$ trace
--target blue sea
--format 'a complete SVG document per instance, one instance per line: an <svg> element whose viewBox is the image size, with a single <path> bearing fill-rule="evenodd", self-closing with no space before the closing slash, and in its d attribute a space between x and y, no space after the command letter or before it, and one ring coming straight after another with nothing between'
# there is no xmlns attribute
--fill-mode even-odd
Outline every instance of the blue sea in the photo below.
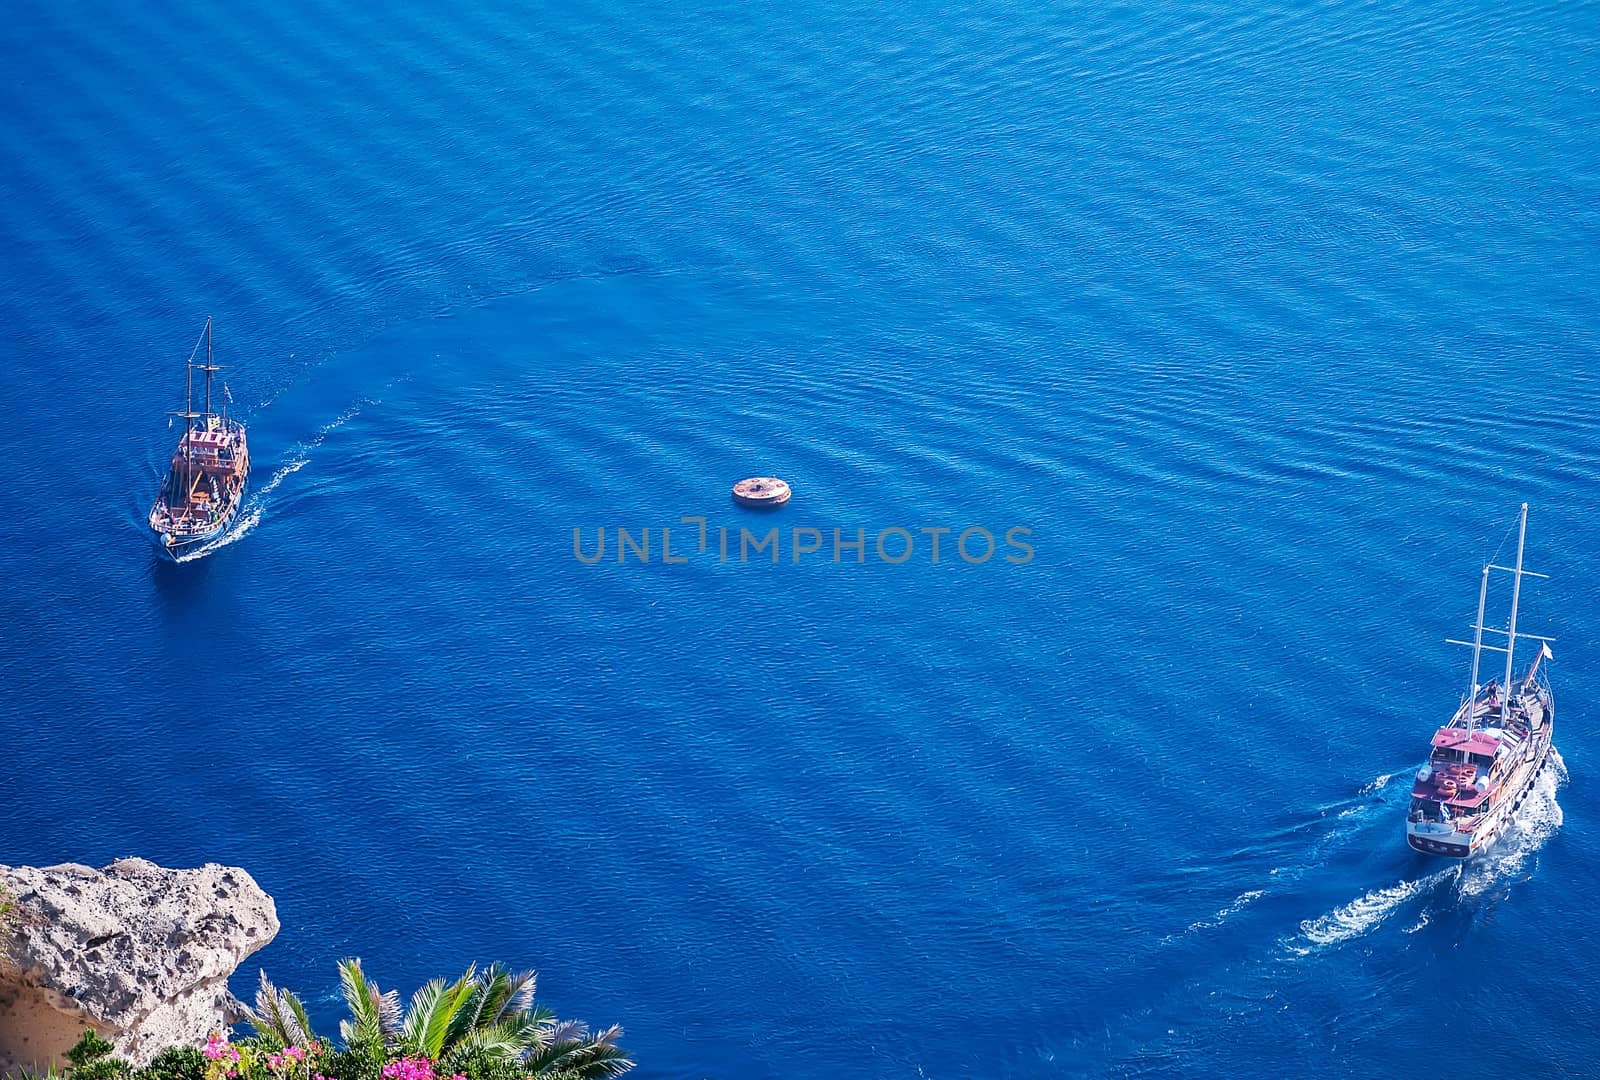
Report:
<svg viewBox="0 0 1600 1080"><path fill-rule="evenodd" d="M477 960L539 969L541 999L563 1016L623 1025L642 1078L1593 1076L1600 686L1600 442L1600 5L1569 0L959 3L397 0L391 5L13 0L0 27L0 585L0 863L237 863L276 898L284 930L235 977L247 996L261 967L336 1029L340 956L404 993ZM1559 765L1493 854L1464 868L1410 854L1401 837L1411 773L1466 685L1480 565L1515 558L1514 520L1530 503L1521 629L1553 636ZM182 404L183 364L207 316L255 461L242 521L203 557L166 565L142 531ZM729 486L757 474L786 478L795 499L768 516L734 507Z"/></svg>

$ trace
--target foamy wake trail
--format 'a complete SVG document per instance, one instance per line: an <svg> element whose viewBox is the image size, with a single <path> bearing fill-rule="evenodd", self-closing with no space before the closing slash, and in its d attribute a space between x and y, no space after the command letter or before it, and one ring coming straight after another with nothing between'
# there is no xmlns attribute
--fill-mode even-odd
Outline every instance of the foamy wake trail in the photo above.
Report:
<svg viewBox="0 0 1600 1080"><path fill-rule="evenodd" d="M1458 868L1452 864L1423 877L1374 890L1323 915L1300 923L1300 937L1289 943L1290 950L1304 956L1317 948L1335 945L1371 932L1408 900L1426 891L1456 873Z"/></svg>
<svg viewBox="0 0 1600 1080"><path fill-rule="evenodd" d="M1264 890L1257 889L1243 892L1229 904L1217 911L1212 917L1195 921L1187 927L1184 933L1194 933L1222 926L1231 917L1239 913L1264 895Z"/></svg>
<svg viewBox="0 0 1600 1080"><path fill-rule="evenodd" d="M1274 879L1273 884L1286 886L1300 879L1313 867L1322 863L1321 852L1332 845L1348 841L1359 834L1346 824L1335 824L1313 840L1309 849L1312 857L1296 866L1273 868L1269 873ZM1380 794L1401 771L1378 776L1361 787L1354 798L1359 801L1338 810L1333 820L1337 823L1383 809L1386 804ZM1165 941L1173 942L1186 935L1219 927L1266 894L1266 889L1253 889L1242 893L1212 916L1192 922L1183 932L1168 935ZM1351 800L1347 799L1322 808L1320 812L1324 815L1333 808Z"/></svg>
<svg viewBox="0 0 1600 1080"><path fill-rule="evenodd" d="M1362 785L1353 796L1318 808L1319 813L1324 816L1338 808L1332 816L1336 820L1344 820L1366 816L1376 811L1381 813L1389 803L1404 794L1402 785L1390 790L1389 786L1396 777L1409 775L1407 769L1380 775Z"/></svg>
<svg viewBox="0 0 1600 1080"><path fill-rule="evenodd" d="M197 549L179 556L176 561L182 563L199 560L245 537L260 523L264 512L271 503L271 496L285 480L308 464L314 451L322 445L328 435L359 414L363 406L377 403L372 400L362 400L318 430L310 439L298 444L290 450L287 462L276 470L266 483L250 495L238 518L221 536Z"/></svg>
<svg viewBox="0 0 1600 1080"><path fill-rule="evenodd" d="M1385 788L1395 775L1394 773L1381 775L1368 783L1361 788L1358 794L1362 796L1370 795Z"/></svg>
<svg viewBox="0 0 1600 1080"><path fill-rule="evenodd" d="M1558 751L1552 746L1543 772L1534 782L1515 820L1514 826L1489 850L1468 864L1459 889L1463 898L1474 899L1496 885L1516 876L1563 824L1564 814L1557 800L1558 789L1568 778L1566 766Z"/></svg>
<svg viewBox="0 0 1600 1080"><path fill-rule="evenodd" d="M1299 937L1288 943L1291 950L1303 956L1314 948L1334 945L1371 932L1410 899L1459 873L1457 898L1472 901L1491 888L1516 876L1562 825L1564 814L1557 800L1558 789L1567 780L1567 766L1553 747L1544 771L1534 783L1515 820L1515 825L1488 851L1467 862L1449 864L1421 878L1372 891L1324 915L1301 923ZM1429 924L1430 914L1424 910L1416 923L1405 930L1413 934Z"/></svg>

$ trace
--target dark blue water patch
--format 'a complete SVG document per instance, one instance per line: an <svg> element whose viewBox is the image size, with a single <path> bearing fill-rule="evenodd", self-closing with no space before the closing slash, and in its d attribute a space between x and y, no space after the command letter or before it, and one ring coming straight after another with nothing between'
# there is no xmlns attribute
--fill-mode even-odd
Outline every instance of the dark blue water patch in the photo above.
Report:
<svg viewBox="0 0 1600 1080"><path fill-rule="evenodd" d="M1066 9L631 4L545 12L414 3L372 14L309 1L250 11L23 5L0 31L4 353L0 565L7 587L1 657L6 862L224 861L246 866L277 899L286 930L257 960L334 1025L339 955L403 990L479 959L535 966L560 1013L623 1023L646 1076L1348 1075L1470 1067L1536 1075L1585 1059L1582 933L1595 872L1585 656L1597 612L1582 583L1595 545L1596 221L1594 18L1570 4L1176 6ZM1522 500L1533 504L1523 627L1555 635L1558 736L1568 778L1483 866L1441 870L1400 843L1410 771L1468 677L1455 637L1473 616L1476 577ZM229 541L188 565L157 564L139 527L173 438L160 414L181 401L181 361L207 313L254 453L253 495ZM770 518L736 511L728 486L760 473L788 478L796 499ZM948 545L972 526L998 537L998 555L973 565ZM691 537L703 516L712 547L662 563L662 529ZM738 556L738 530L777 527L781 558ZM653 558L615 561L617 528L652 532ZM917 546L901 565L879 559L874 538L902 528ZM572 557L572 530L613 541L597 565ZM794 529L815 528L827 547L794 562ZM1006 563L1008 529L1025 528L1034 557ZM866 545L832 559L833 529ZM951 529L939 563L923 529Z"/></svg>

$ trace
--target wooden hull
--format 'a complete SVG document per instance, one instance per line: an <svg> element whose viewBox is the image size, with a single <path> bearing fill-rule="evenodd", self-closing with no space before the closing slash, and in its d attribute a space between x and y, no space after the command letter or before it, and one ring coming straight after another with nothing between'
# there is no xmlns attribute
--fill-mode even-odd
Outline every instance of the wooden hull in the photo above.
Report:
<svg viewBox="0 0 1600 1080"><path fill-rule="evenodd" d="M236 495L216 521L202 530L177 534L165 531L157 526L158 513L153 509L150 518L150 536L159 554L164 558L173 562L180 561L184 555L194 552L223 536L237 520L242 509L248 485L247 477L240 485Z"/></svg>

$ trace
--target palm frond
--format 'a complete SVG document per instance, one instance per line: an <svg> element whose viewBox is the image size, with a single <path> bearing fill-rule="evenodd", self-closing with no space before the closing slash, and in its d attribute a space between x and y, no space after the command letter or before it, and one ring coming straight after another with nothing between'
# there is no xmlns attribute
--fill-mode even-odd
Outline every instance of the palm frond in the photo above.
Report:
<svg viewBox="0 0 1600 1080"><path fill-rule="evenodd" d="M284 990L280 992L285 1005L297 1024L302 1038L297 1043L291 1044L307 1047L318 1040L302 1001L292 992Z"/></svg>
<svg viewBox="0 0 1600 1080"><path fill-rule="evenodd" d="M278 988L269 980L264 970L260 974L260 982L253 1009L247 1008L245 1017L259 1037L274 1041L281 1046L308 1045L316 1038L302 1003L292 992Z"/></svg>
<svg viewBox="0 0 1600 1080"><path fill-rule="evenodd" d="M524 1016L509 1018L494 1024L480 1026L464 1035L450 1050L453 1054L466 1058L479 1054L498 1059L509 1060L542 1046L544 1031L541 1025Z"/></svg>
<svg viewBox="0 0 1600 1080"><path fill-rule="evenodd" d="M528 1013L532 1007L536 981L536 972L531 969L520 972L511 972L496 963L486 975L485 1003L489 1016L496 1022L514 1015Z"/></svg>
<svg viewBox="0 0 1600 1080"><path fill-rule="evenodd" d="M380 992L377 986L366 978L359 959L347 958L339 962L341 988L350 1018L340 1022L340 1034L347 1046L364 1045L379 1051L400 1029L400 1005L397 991Z"/></svg>
<svg viewBox="0 0 1600 1080"><path fill-rule="evenodd" d="M549 1033L567 1036L576 1031L584 1031L580 1036L553 1040L542 1049L526 1056L522 1062L530 1077L559 1077L563 1080L608 1080L632 1069L636 1063L615 1043L622 1033L620 1026L614 1026L594 1035L589 1035L580 1022L555 1025Z"/></svg>
<svg viewBox="0 0 1600 1080"><path fill-rule="evenodd" d="M258 1037L282 1041L281 1036L275 1034L280 1018L276 1015L276 995L263 969L260 973L261 986L257 992L253 1006L247 1005L242 1007L243 1020L250 1025Z"/></svg>
<svg viewBox="0 0 1600 1080"><path fill-rule="evenodd" d="M532 1002L535 973L531 971L512 973L501 965L493 964L475 980L470 996L458 1014L451 1033L452 1042L480 1028L493 1026L528 1012Z"/></svg>
<svg viewBox="0 0 1600 1080"><path fill-rule="evenodd" d="M487 976L492 975L495 970L492 966L484 976L478 976L470 968L468 974L472 976L469 991L452 1018L445 1040L447 1045L454 1047L461 1043L470 1034L490 1025L492 1021L488 1014L490 1009L489 998L490 988Z"/></svg>
<svg viewBox="0 0 1600 1080"><path fill-rule="evenodd" d="M621 1025L613 1024L613 1025L595 1034L591 1038L596 1045L615 1046L623 1033Z"/></svg>
<svg viewBox="0 0 1600 1080"><path fill-rule="evenodd" d="M546 1035L545 1042L553 1044L568 1043L584 1039L588 1036L588 1027L585 1022L576 1020L562 1021L556 1021L552 1019L546 1026Z"/></svg>
<svg viewBox="0 0 1600 1080"><path fill-rule="evenodd" d="M439 1007L446 985L442 978L435 978L422 986L414 993L406 1010L401 1032L401 1039L407 1051L425 1057L430 1056L426 1042L427 1029Z"/></svg>
<svg viewBox="0 0 1600 1080"><path fill-rule="evenodd" d="M380 1022L380 1029L388 1036L393 1036L400 1031L402 1016L402 1007L398 990L390 990L379 996L377 1005Z"/></svg>
<svg viewBox="0 0 1600 1080"><path fill-rule="evenodd" d="M405 1046L411 1052L437 1061L449 1050L449 1039L456 1017L469 998L477 980L476 967L470 967L453 985L437 978L426 984L415 993L407 1010L401 1035Z"/></svg>

